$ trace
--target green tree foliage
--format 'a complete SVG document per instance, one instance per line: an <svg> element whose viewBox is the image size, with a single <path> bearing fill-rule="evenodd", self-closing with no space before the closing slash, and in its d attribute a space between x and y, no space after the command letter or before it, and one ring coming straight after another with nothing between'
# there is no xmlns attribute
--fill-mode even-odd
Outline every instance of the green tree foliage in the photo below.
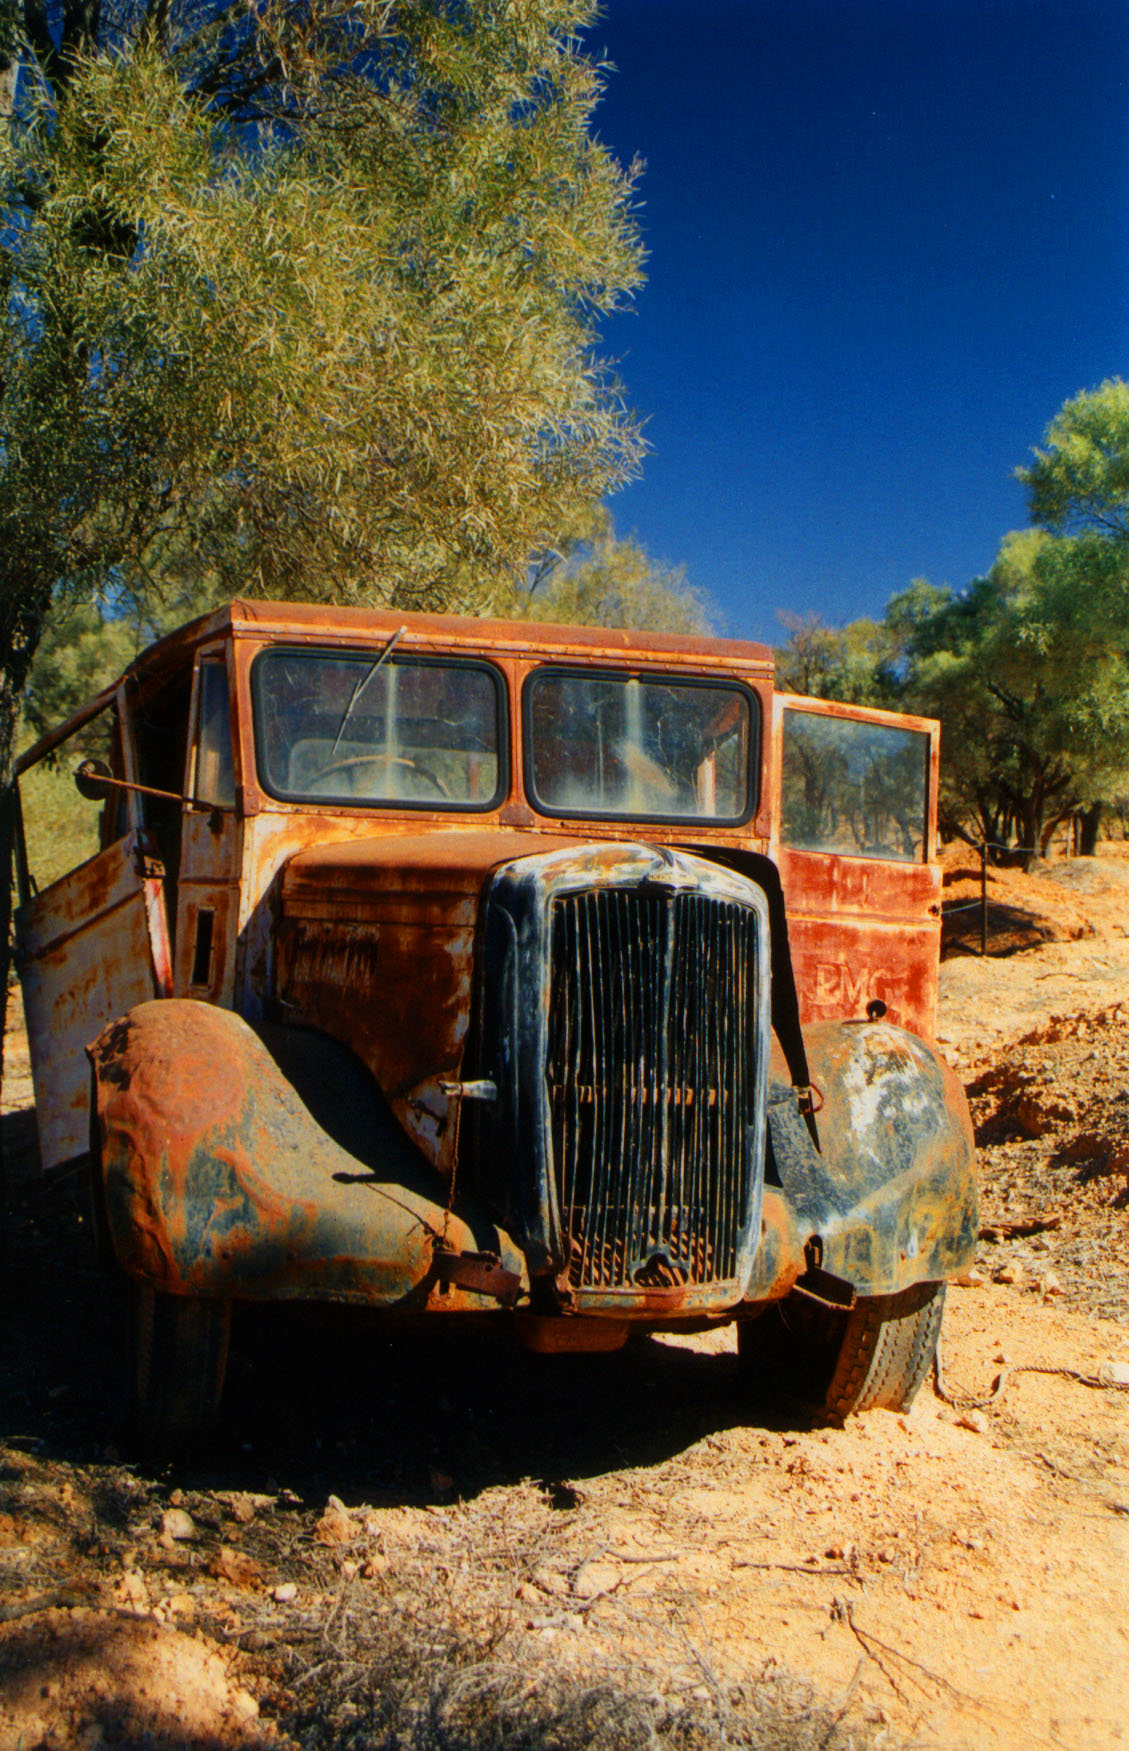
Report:
<svg viewBox="0 0 1129 1751"><path fill-rule="evenodd" d="M1055 538L1041 560L1047 599L1047 611L1065 659L1108 671L1129 659L1129 383L1115 378L1068 401L1048 427L1044 444L1029 467L1017 471L1028 489L1031 519ZM1125 769L1105 776L1100 794L1091 797L1083 815L1083 847L1092 851L1103 806L1125 790ZM1112 684L1103 689L1089 714L1088 733L1104 746L1121 707Z"/></svg>
<svg viewBox="0 0 1129 1751"><path fill-rule="evenodd" d="M599 319L629 297L642 278L631 181L589 131L603 75L578 47L596 0L183 0L12 0L0 17L0 865L10 863L10 766L22 695L50 617L66 603L110 604L143 615L182 584L190 602L242 592L476 609L523 569L577 508L619 485L637 467L642 441L596 348ZM0 945L7 945L9 888L0 878Z"/></svg>
<svg viewBox="0 0 1129 1751"><path fill-rule="evenodd" d="M18 42L18 85L0 153L4 309L0 486L0 769L6 766L16 708L45 625L61 599L146 603L165 590L173 565L195 597L246 592L477 608L577 507L619 484L637 465L640 438L595 350L598 318L628 297L640 280L640 249L631 211L631 181L589 133L602 76L577 47L593 0L304 0L218 8L193 0L26 2Z"/></svg>
<svg viewBox="0 0 1129 1751"><path fill-rule="evenodd" d="M29 737L38 737L65 720L121 673L146 641L135 621L123 617L107 618L96 604L87 602L63 605L49 622L32 663L23 702L22 727Z"/></svg>
<svg viewBox="0 0 1129 1751"><path fill-rule="evenodd" d="M947 827L998 842L1015 841L1041 855L1058 823L1103 796L1129 757L1129 671L1123 650L1095 630L1082 607L1064 615L1060 542L1040 529L1009 534L991 571L960 595L938 596L917 621L911 636L903 696L907 706L939 716L943 726L943 808Z"/></svg>
<svg viewBox="0 0 1129 1751"><path fill-rule="evenodd" d="M1031 465L1017 471L1028 490L1033 528L1006 536L991 571L958 593L919 580L890 600L881 623L863 619L835 629L814 616L783 620L792 635L778 654L778 681L796 691L860 703L891 705L942 719L942 823L950 833L1043 851L1062 820L1081 814L1091 847L1104 801L1124 793L1129 762L1129 384L1117 379L1069 400L1051 423Z"/></svg>
<svg viewBox="0 0 1129 1751"><path fill-rule="evenodd" d="M1046 429L1045 448L1034 450L1035 462L1016 471L1019 479L1027 486L1031 521L1059 537L1090 537L1119 546L1129 544L1129 383L1114 378L1067 401Z"/></svg>
<svg viewBox="0 0 1129 1751"><path fill-rule="evenodd" d="M889 708L896 705L899 689L896 666L902 650L890 623L862 617L839 628L828 625L817 612L799 616L780 610L778 618L790 636L776 651L776 680L780 689L807 696Z"/></svg>
<svg viewBox="0 0 1129 1751"><path fill-rule="evenodd" d="M610 512L601 504L582 505L552 549L541 552L520 589L512 591L501 606L509 612L538 621L662 631L677 635L706 635L714 630L711 609L704 595L688 583L684 569L654 562L635 538L618 538Z"/></svg>

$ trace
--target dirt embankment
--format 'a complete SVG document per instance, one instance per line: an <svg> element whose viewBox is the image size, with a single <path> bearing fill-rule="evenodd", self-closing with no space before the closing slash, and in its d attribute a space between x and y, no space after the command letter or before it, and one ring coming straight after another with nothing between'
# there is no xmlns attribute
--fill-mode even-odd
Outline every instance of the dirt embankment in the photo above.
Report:
<svg viewBox="0 0 1129 1751"><path fill-rule="evenodd" d="M967 1079L981 1136L985 1231L971 1283L949 1290L940 1380L905 1417L877 1411L830 1430L743 1398L730 1336L643 1342L614 1357L534 1358L480 1342L396 1342L329 1322L265 1319L238 1328L224 1425L206 1466L139 1467L107 1445L99 1360L111 1339L110 1317L86 1258L81 1206L62 1185L45 1192L35 1179L28 1097L14 1040L4 1122L8 1169L0 1414L0 1748L221 1745L549 1747L722 1744L777 1746L1115 1747L1129 1742L1129 1395L1115 1384L1129 1359L1129 956L1127 863L1113 855L1079 873L1006 877L1009 899L991 959L956 952L945 962L939 1031Z"/></svg>

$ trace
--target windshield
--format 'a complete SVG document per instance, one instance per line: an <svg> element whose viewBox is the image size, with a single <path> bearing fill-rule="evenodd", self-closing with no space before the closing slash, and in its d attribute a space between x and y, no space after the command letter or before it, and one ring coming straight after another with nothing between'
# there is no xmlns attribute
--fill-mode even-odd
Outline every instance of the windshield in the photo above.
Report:
<svg viewBox="0 0 1129 1751"><path fill-rule="evenodd" d="M283 800L485 809L496 804L501 781L501 678L484 664L392 657L375 667L379 652L352 653L270 650L257 657L252 672L256 754L260 779L267 792Z"/></svg>
<svg viewBox="0 0 1129 1751"><path fill-rule="evenodd" d="M532 802L542 813L735 822L746 818L753 802L750 780L754 719L753 696L737 684L572 673L542 668L528 680L526 695L527 781Z"/></svg>
<svg viewBox="0 0 1129 1751"><path fill-rule="evenodd" d="M924 732L786 708L783 714L781 841L796 848L897 861L921 862L925 859L930 737Z"/></svg>

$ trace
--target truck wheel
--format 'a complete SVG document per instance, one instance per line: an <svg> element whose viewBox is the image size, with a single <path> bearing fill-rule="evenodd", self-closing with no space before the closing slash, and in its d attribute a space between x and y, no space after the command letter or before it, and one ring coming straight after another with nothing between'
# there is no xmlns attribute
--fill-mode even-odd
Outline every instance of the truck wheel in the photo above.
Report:
<svg viewBox="0 0 1129 1751"><path fill-rule="evenodd" d="M924 1283L891 1297L861 1298L848 1316L846 1332L826 1396L825 1407L830 1415L842 1418L854 1412L874 1408L908 1410L932 1365L940 1332L945 1296L945 1283Z"/></svg>
<svg viewBox="0 0 1129 1751"><path fill-rule="evenodd" d="M945 1294L944 1283L922 1283L892 1296L860 1298L849 1312L822 1306L804 1297L789 1297L738 1328L740 1361L754 1388L784 1393L803 1402L814 1411L838 1419L869 1408L909 1409L932 1364L941 1326Z"/></svg>
<svg viewBox="0 0 1129 1751"><path fill-rule="evenodd" d="M134 1285L134 1421L137 1438L147 1451L166 1454L201 1441L209 1432L219 1405L226 1368L231 1316L230 1303L168 1295Z"/></svg>

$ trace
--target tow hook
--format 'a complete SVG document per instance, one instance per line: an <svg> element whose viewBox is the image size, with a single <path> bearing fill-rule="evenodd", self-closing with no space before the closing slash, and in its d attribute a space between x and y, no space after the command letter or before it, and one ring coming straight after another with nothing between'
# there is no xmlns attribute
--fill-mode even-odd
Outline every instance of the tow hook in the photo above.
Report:
<svg viewBox="0 0 1129 1751"><path fill-rule="evenodd" d="M494 1298L504 1307L511 1308L516 1305L522 1291L522 1281L518 1274L503 1266L499 1255L487 1252L457 1252L437 1242L434 1248L433 1261L439 1281L445 1286L455 1286Z"/></svg>

